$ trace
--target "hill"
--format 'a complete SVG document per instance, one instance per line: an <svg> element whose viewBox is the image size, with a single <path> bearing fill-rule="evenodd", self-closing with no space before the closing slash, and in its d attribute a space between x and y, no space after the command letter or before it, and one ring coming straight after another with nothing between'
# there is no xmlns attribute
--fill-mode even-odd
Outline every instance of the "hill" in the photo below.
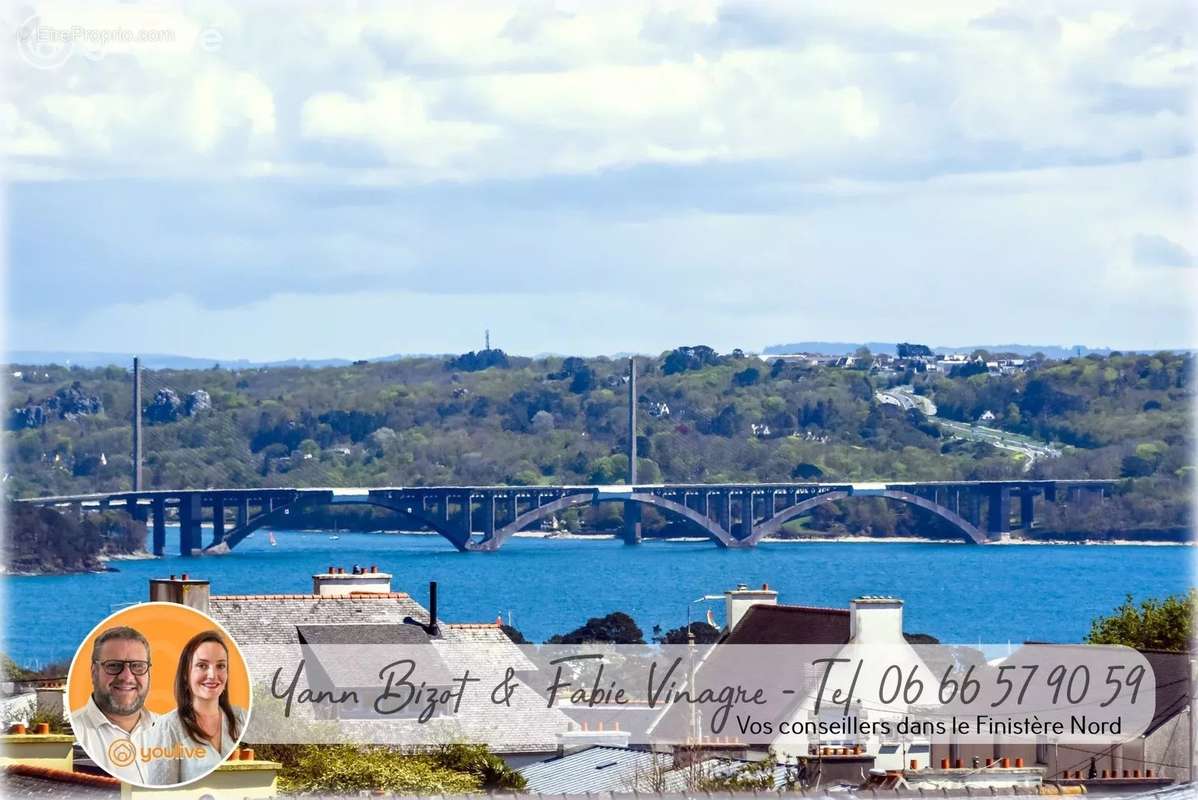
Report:
<svg viewBox="0 0 1198 800"><path fill-rule="evenodd" d="M681 348L640 361L638 467L642 482L989 479L1022 477L1120 478L1125 486L1096 516L1074 511L1048 520L1059 530L1175 529L1188 524L1192 461L1193 356L1176 354L1092 356L1040 363L1006 374L934 374L901 368L897 372L788 364L698 346ZM155 370L145 374L145 476L147 487L618 483L627 475L625 362L602 358L519 358L494 350L453 357L423 357L322 368ZM8 495L23 496L123 489L129 485L131 380L127 369L42 367L7 377ZM1028 466L1024 456L955 437L934 418L878 402L876 392L904 384L935 401L943 418L972 421L989 411L995 427L1060 444L1064 455ZM886 505L858 502L820 513L814 524L895 533L935 524ZM607 512L602 505L585 522L599 526Z"/></svg>

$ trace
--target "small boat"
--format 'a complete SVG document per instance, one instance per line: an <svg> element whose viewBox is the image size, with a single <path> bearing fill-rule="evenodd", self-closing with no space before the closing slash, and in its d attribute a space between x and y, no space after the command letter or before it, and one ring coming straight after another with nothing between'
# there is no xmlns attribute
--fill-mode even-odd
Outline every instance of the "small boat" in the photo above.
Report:
<svg viewBox="0 0 1198 800"><path fill-rule="evenodd" d="M273 532L268 532L269 542L271 546L278 546L275 538Z"/></svg>
<svg viewBox="0 0 1198 800"><path fill-rule="evenodd" d="M252 538L255 536L255 532L251 532L244 537L246 539Z"/></svg>
<svg viewBox="0 0 1198 800"><path fill-rule="evenodd" d="M339 540L340 537L337 535L330 535L328 540L334 541Z"/></svg>

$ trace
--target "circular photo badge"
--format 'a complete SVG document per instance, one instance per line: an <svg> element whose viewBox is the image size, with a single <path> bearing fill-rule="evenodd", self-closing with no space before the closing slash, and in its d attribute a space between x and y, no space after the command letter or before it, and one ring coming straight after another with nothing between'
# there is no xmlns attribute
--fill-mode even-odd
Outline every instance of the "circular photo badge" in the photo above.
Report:
<svg viewBox="0 0 1198 800"><path fill-rule="evenodd" d="M114 613L96 626L79 646L68 673L67 712L76 740L94 763L109 774L138 787L166 787L186 784L204 777L214 771L238 745L251 715L251 692L246 662L235 641L219 623L200 611L177 603L154 602L138 604Z"/></svg>

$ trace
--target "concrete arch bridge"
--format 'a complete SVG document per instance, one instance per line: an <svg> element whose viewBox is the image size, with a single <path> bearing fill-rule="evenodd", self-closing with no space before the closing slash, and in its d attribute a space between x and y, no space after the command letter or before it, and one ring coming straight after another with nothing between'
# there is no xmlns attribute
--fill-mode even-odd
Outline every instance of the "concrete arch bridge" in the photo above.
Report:
<svg viewBox="0 0 1198 800"><path fill-rule="evenodd" d="M258 528L284 523L293 510L322 505L365 505L391 510L418 528L436 531L461 552L497 551L515 534L569 508L614 501L623 505L625 543L641 542L641 514L646 505L670 517L687 521L721 548L749 548L780 530L782 526L823 504L858 497L882 497L918 507L947 521L967 543L984 544L1005 538L1012 529L1032 528L1038 509L1055 502L1098 503L1116 482L1097 480L1017 480L997 481L873 483L671 484L620 486L473 486L354 488L292 488L159 490L35 498L18 501L42 506L66 508L81 514L95 509L121 508L150 523L154 553L165 553L167 515L177 519L180 529L179 552L185 555L228 553ZM209 543L201 541L205 522L212 531Z"/></svg>

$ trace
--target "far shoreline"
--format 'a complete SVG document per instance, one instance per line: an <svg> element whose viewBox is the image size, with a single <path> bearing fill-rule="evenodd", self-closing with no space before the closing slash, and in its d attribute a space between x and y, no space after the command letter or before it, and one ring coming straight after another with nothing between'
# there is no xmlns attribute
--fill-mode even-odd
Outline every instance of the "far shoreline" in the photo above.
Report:
<svg viewBox="0 0 1198 800"><path fill-rule="evenodd" d="M915 536L870 536L858 534L818 534L798 537L765 537L760 541L771 543L837 543L854 544L883 543L906 544L966 544L965 540L928 538ZM1111 538L1077 539L1038 539L1012 538L1004 541L996 541L988 544L1005 546L1026 545L1056 545L1097 546L1101 545L1186 547L1196 545L1194 540L1172 540L1156 539L1150 540ZM565 541L610 541L620 539L620 534L611 532L573 533L528 530L513 534L513 538ZM276 529L275 533L300 533L316 535L323 534L339 536L351 533L361 533L412 536L441 536L435 531L409 531L378 529L372 530L341 530L334 532L317 529ZM642 542L673 542L686 543L711 541L705 536L676 536L662 537L646 536Z"/></svg>

